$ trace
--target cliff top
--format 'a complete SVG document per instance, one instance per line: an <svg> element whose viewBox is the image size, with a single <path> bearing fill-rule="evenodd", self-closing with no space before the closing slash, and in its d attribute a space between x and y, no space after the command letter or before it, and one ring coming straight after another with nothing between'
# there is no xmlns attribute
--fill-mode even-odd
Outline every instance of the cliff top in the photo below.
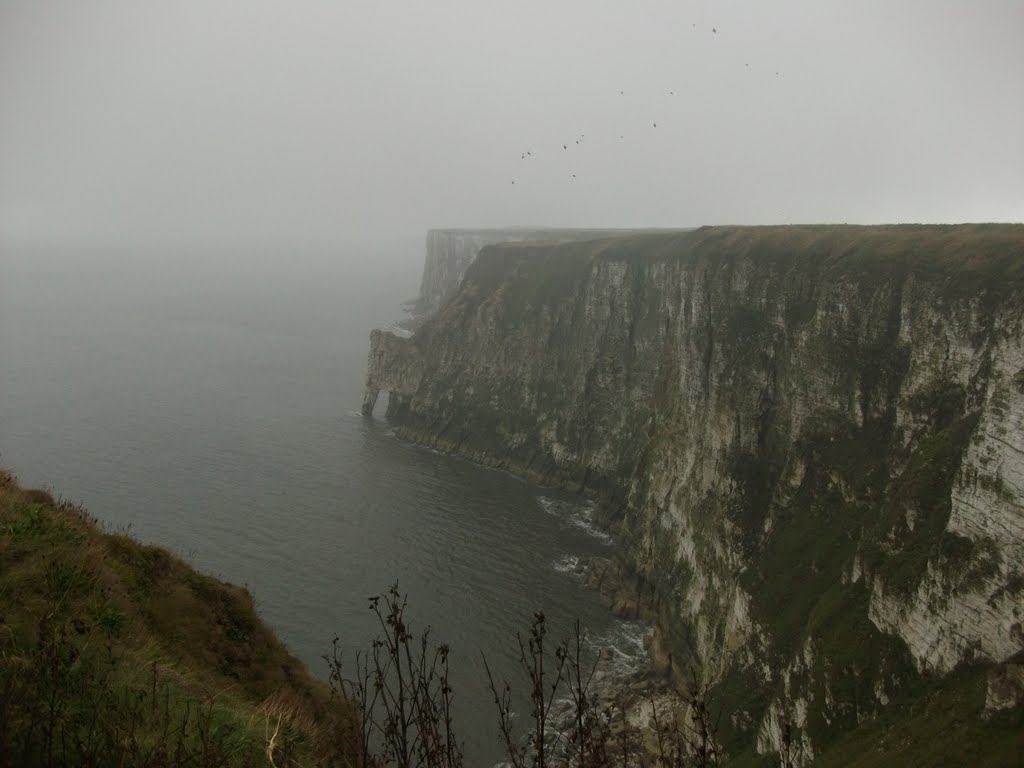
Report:
<svg viewBox="0 0 1024 768"><path fill-rule="evenodd" d="M628 232L588 240L556 243L504 243L485 246L470 273L478 280L488 282L515 264L555 257L561 264L544 270L548 278L553 270L565 274L596 259L652 262L682 259L712 266L747 259L783 268L798 267L810 274L844 275L865 281L890 280L912 273L922 279L943 283L950 294L961 295L990 291L1004 292L1024 287L1024 224L974 224L940 225L896 224L863 226L857 225L707 226L695 230Z"/></svg>
<svg viewBox="0 0 1024 768"><path fill-rule="evenodd" d="M507 234L514 235L528 233L616 233L654 232L670 232L687 231L694 228L674 227L670 228L660 227L579 227L518 225L503 227L435 227L428 230L428 235L433 233L442 234L471 235L500 235Z"/></svg>

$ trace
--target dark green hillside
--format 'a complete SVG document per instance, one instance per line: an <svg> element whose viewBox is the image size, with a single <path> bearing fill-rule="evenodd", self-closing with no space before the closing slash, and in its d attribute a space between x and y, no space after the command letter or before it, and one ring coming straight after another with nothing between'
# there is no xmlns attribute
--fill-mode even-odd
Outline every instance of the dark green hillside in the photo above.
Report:
<svg viewBox="0 0 1024 768"><path fill-rule="evenodd" d="M248 591L198 573L164 549L143 545L125 535L102 532L88 514L71 504L56 504L47 492L22 490L8 473L0 472L0 767L60 765L249 766L277 765L341 765L347 763L355 721L354 709L313 678L259 618Z"/></svg>

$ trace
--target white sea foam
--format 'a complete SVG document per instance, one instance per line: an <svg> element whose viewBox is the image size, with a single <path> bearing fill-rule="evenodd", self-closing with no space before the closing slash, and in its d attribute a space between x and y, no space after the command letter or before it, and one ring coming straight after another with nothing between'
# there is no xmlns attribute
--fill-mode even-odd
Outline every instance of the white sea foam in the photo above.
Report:
<svg viewBox="0 0 1024 768"><path fill-rule="evenodd" d="M541 508L549 514L560 519L564 525L576 528L583 531L592 537L606 544L612 544L612 537L597 526L593 521L594 504L587 502L579 502L560 500L540 495L537 500Z"/></svg>
<svg viewBox="0 0 1024 768"><path fill-rule="evenodd" d="M607 630L595 636L585 635L585 652L591 659L598 658L589 688L591 696L600 696L602 692L625 691L626 687L647 667L648 659L643 640L651 628L640 621L619 621ZM563 737L572 727L575 709L571 695L563 691L553 704L549 717L550 732L552 739L549 745L555 755L567 745Z"/></svg>
<svg viewBox="0 0 1024 768"><path fill-rule="evenodd" d="M392 322L385 330L401 338L409 338L413 335L412 331L404 327L398 322Z"/></svg>
<svg viewBox="0 0 1024 768"><path fill-rule="evenodd" d="M566 554L552 562L552 568L558 572L567 573L577 573L580 561L578 556L570 554Z"/></svg>
<svg viewBox="0 0 1024 768"><path fill-rule="evenodd" d="M644 638L651 629L648 625L639 621L621 621L612 626L609 630L593 639L592 643L602 654L602 659L608 662L608 672L613 675L628 676L638 671L647 661L647 654L644 644Z"/></svg>

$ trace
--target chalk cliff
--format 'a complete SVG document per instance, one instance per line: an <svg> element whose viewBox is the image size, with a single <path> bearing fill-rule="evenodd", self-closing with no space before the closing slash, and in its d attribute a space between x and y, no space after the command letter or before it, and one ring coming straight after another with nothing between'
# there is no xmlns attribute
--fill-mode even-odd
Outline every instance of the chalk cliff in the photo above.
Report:
<svg viewBox="0 0 1024 768"><path fill-rule="evenodd" d="M602 515L658 624L657 652L677 673L693 667L729 716L722 732L733 754L768 755L780 751L788 728L805 764L901 695L973 661L1003 662L1024 647L1024 225L706 228L691 232L638 234L585 242L484 246L451 300L409 340L374 331L368 376L370 409L379 389L392 391L387 413L401 436L547 482L578 488L599 498Z"/></svg>

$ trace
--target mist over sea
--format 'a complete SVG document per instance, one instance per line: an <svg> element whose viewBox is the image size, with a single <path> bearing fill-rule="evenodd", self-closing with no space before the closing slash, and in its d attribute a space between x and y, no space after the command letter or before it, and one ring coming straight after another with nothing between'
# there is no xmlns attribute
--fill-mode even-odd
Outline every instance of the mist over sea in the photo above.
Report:
<svg viewBox="0 0 1024 768"><path fill-rule="evenodd" d="M458 723L471 766L494 761L500 754L497 725L481 662L481 650L500 675L515 676L516 630L525 630L535 609L547 613L553 641L568 634L578 616L592 637L614 644L627 661L640 655L638 627L613 619L570 567L577 557L608 553L608 541L589 527L585 501L397 440L380 414L370 421L359 416L369 331L400 318L400 302L415 295L423 262L419 238L400 245L289 252L185 253L154 249L5 248L0 254L0 462L28 486L45 486L84 505L110 527L174 550L198 568L252 589L262 616L320 677L335 634L349 655L368 645L376 629L366 599L396 581L409 593L413 628L431 624L438 639L451 644Z"/></svg>

